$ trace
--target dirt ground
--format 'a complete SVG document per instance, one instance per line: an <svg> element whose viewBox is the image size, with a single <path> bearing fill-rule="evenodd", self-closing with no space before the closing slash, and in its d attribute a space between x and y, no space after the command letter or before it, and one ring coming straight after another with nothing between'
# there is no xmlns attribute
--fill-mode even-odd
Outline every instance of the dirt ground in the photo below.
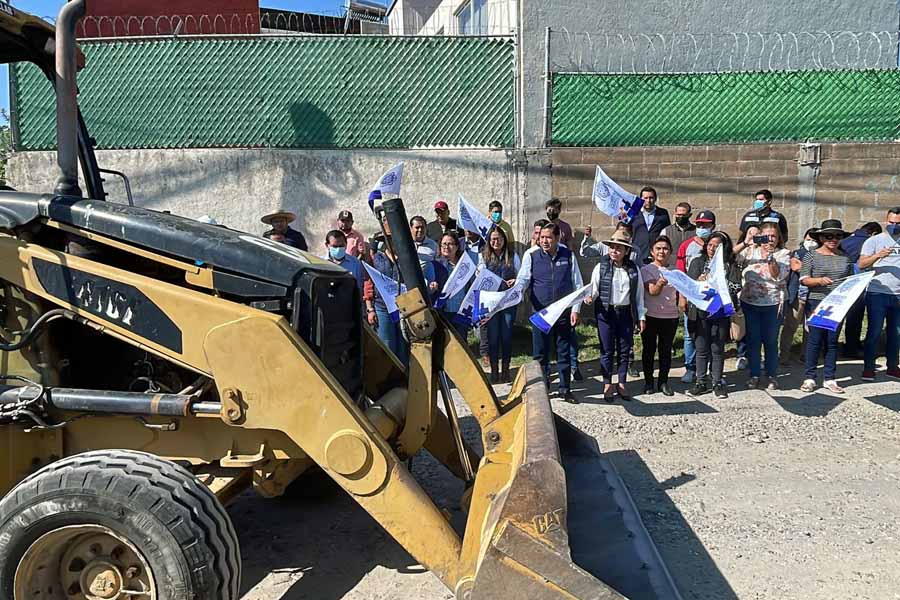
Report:
<svg viewBox="0 0 900 600"><path fill-rule="evenodd" d="M877 383L861 384L859 363L842 363L838 374L848 393L841 397L824 391L808 394L799 393L800 367L783 367L782 392L742 391L746 375L734 373L733 363L727 367L731 398L642 396L630 403L607 405L599 398L600 386L590 377L576 392L581 405L553 404L556 411L595 438L615 464L636 503L647 528L685 599L900 599L900 415L900 380L888 380L882 373ZM267 501L246 493L230 508L242 543L244 600L357 599L449 599L454 596L420 566L345 494L328 486L310 486L306 494ZM415 458L414 471L420 479L430 478L429 493L452 509L461 487L427 458Z"/></svg>

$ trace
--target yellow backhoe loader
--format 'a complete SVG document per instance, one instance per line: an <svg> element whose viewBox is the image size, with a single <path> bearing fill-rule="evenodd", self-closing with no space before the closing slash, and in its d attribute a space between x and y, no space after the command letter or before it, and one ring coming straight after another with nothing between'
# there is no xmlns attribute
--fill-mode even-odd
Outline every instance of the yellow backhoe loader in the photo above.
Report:
<svg viewBox="0 0 900 600"><path fill-rule="evenodd" d="M384 201L383 208L407 292L397 299L411 345L408 369L389 352L360 317L360 292L350 274L313 256L260 237L159 212L107 201L91 141L76 105L76 66L81 61L73 34L86 0L75 0L63 6L55 27L0 2L0 61L32 61L56 86L59 179L51 194L0 192L0 591L0 599L59 599L238 600L240 592L240 554L235 530L223 506L250 486L264 496L277 496L311 470L323 470L413 556L461 599L532 598L678 598L677 592L613 468L603 460L592 440L554 416L537 364L522 368L507 398L498 398L455 330L431 307L400 199ZM404 460L426 450L464 482L465 525L455 528L408 470ZM466 447L450 389L451 379L480 428L483 456Z"/></svg>

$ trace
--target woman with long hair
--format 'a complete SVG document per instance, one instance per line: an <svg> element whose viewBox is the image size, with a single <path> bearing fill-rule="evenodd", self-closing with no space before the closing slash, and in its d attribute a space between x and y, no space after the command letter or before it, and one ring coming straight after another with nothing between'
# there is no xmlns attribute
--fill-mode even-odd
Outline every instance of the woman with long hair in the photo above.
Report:
<svg viewBox="0 0 900 600"><path fill-rule="evenodd" d="M749 389L759 388L762 371L762 350L765 350L765 369L768 380L767 390L771 391L779 389L776 379L779 359L778 346L779 334L786 297L786 284L790 268L790 253L785 248L778 221L770 222L765 221L758 227L749 227L744 242L746 246L737 256L737 263L742 269L741 307L745 317L747 333L747 350L750 368Z"/></svg>
<svg viewBox="0 0 900 600"><path fill-rule="evenodd" d="M675 395L667 383L671 364L673 344L679 322L678 301L678 292L667 281L659 270L667 266L672 250L672 245L669 237L661 236L651 245L650 254L653 262L642 267L641 274L644 284L644 302L646 309L646 327L641 335L643 344L642 359L645 384L644 394L654 394L654 361L657 350L659 351L659 371L657 380L660 390L666 397Z"/></svg>
<svg viewBox="0 0 900 600"><path fill-rule="evenodd" d="M711 314L687 303L683 297L680 301L688 316L688 327L695 343L696 378L692 388L688 391L688 395L695 397L713 391L716 397L723 399L728 397L723 376L725 352L724 347L729 335L731 318L721 313ZM717 250L722 253L725 270L725 275L733 305L738 306L741 286L741 273L734 263L733 244L729 236L723 230L712 233L706 243L704 253L693 258L688 266L688 274L692 279L703 281L707 279Z"/></svg>
<svg viewBox="0 0 900 600"><path fill-rule="evenodd" d="M496 314L487 322L488 352L491 374L491 383L511 383L510 365L512 350L512 329L517 307L509 307ZM504 291L515 285L520 265L519 257L515 254L503 229L495 226L489 234L488 242L483 248L479 259L480 267L487 269L502 280L500 291Z"/></svg>
<svg viewBox="0 0 900 600"><path fill-rule="evenodd" d="M800 283L808 288L809 294L806 306L806 316L813 314L820 302L841 283L838 281L853 274L853 263L840 247L841 240L849 235L843 228L841 221L834 219L828 219L823 222L821 228L812 234L820 245L817 249L807 252L803 258L800 273ZM836 369L838 353L838 339L841 328L840 323L835 331L812 326L809 329L805 358L805 379L801 387L804 392L815 391L819 357L825 350L824 375L823 387L834 393L842 394L845 390L836 382Z"/></svg>
<svg viewBox="0 0 900 600"><path fill-rule="evenodd" d="M451 230L441 235L439 242L439 256L435 263L435 270L438 289L441 290L462 256L464 251L458 234ZM467 338L470 324L464 321L460 321L455 319L457 313L468 290L467 286L452 297L448 298L440 310L465 342Z"/></svg>

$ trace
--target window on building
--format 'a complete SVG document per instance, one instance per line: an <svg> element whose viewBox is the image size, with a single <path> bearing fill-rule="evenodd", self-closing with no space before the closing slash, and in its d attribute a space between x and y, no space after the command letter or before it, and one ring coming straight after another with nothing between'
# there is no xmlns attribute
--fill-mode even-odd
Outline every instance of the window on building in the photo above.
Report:
<svg viewBox="0 0 900 600"><path fill-rule="evenodd" d="M457 22L457 30L460 35L486 35L490 33L488 30L488 13L487 0L469 0L460 8L456 14Z"/></svg>

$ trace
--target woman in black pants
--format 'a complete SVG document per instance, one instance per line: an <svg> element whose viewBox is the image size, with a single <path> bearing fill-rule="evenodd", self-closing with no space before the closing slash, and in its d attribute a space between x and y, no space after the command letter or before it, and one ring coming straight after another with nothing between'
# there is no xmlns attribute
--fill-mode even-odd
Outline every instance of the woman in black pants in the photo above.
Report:
<svg viewBox="0 0 900 600"><path fill-rule="evenodd" d="M653 262L642 267L641 274L645 289L644 302L646 313L646 326L642 336L643 347L642 354L643 371L645 380L644 394L654 394L654 361L657 348L659 353L659 371L657 379L660 393L672 397L674 393L668 384L668 377L671 364L673 344L679 322L678 299L677 291L669 284L659 269L665 268L672 251L671 240L666 236L660 236L653 244L650 254Z"/></svg>
<svg viewBox="0 0 900 600"><path fill-rule="evenodd" d="M727 316L712 318L708 312L700 310L691 303L689 307L682 297L681 303L687 310L689 328L694 338L696 353L697 379L694 385L688 392L688 396L700 396L712 390L717 398L728 398L723 377L724 367L724 346L729 334L731 318ZM732 240L725 232L717 231L712 234L707 242L705 252L692 260L688 267L688 275L693 279L702 281L707 278L716 250L721 247L732 304L738 306L738 295L741 289L741 270L734 264Z"/></svg>

